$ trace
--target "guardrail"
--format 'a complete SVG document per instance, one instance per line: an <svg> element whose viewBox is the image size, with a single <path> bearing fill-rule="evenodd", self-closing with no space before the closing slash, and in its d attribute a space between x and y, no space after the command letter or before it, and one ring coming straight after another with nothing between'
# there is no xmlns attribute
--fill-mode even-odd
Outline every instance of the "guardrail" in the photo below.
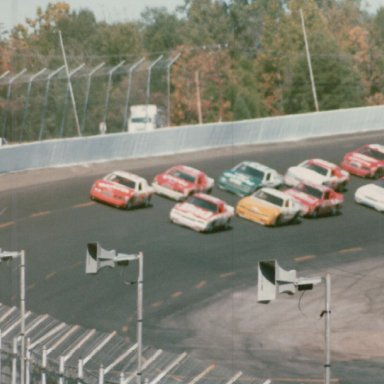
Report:
<svg viewBox="0 0 384 384"><path fill-rule="evenodd" d="M384 129L384 106L368 107L302 114L258 119L225 123L208 124L159 129L151 132L131 133L123 133L37 142L15 145L7 145L0 148L0 172L4 173L31 169L52 167L111 160L157 156L195 151L204 149L251 144L288 141L325 136L364 132Z"/></svg>

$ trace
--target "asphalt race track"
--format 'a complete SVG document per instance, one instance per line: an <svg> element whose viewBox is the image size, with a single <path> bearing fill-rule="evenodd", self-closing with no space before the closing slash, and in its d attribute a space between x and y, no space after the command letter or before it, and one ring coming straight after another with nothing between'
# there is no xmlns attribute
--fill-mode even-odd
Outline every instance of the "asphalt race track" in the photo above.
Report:
<svg viewBox="0 0 384 384"><path fill-rule="evenodd" d="M383 143L383 132L362 135L343 136L306 141L248 147L236 147L161 158L120 161L83 166L24 172L0 176L0 248L7 250L25 250L27 261L27 308L36 313L47 313L65 322L103 331L116 330L130 339L135 340L136 286L131 284L137 277L137 266L133 263L127 268L103 269L95 276L85 275L85 252L87 243L97 241L106 249L114 249L120 253L144 252L144 344L176 352L187 351L197 358L231 367L258 378L271 378L274 383L322 383L324 351L323 333L324 321L319 316L324 307L324 288L321 284L311 291L290 296L283 295L269 305L257 304L256 285L257 261L276 259L284 269L296 269L299 276L321 276L330 271L332 278L332 377L340 383L382 383L384 375L384 322L384 278L384 218L382 214L354 203L353 194L357 187L369 182L352 176L341 216L306 219L297 224L270 229L235 217L229 230L208 234L200 234L171 223L167 215L175 202L155 195L151 207L125 211L90 201L89 190L93 181L111 170L119 169L132 171L151 181L156 174L175 164L186 164L202 169L217 180L222 171L244 160L254 160L270 166L282 173L289 167L309 158L317 157L339 163L344 153L364 143ZM18 271L11 266L2 264L0 270L0 302L9 305L18 305ZM239 198L215 187L212 193L234 206Z"/></svg>

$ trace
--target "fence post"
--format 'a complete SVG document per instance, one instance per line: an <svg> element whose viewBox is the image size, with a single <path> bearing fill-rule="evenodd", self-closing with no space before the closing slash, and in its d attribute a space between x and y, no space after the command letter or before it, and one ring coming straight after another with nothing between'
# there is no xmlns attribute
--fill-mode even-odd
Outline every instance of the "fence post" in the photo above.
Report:
<svg viewBox="0 0 384 384"><path fill-rule="evenodd" d="M41 384L46 384L46 377L47 359L47 349L45 345L44 346L42 352L42 369Z"/></svg>
<svg viewBox="0 0 384 384"><path fill-rule="evenodd" d="M103 365L100 365L99 374L99 383L97 384L104 384L104 370Z"/></svg>
<svg viewBox="0 0 384 384"><path fill-rule="evenodd" d="M17 354L18 350L17 341L17 337L13 338L13 350L12 363L12 384L16 384L17 382Z"/></svg>

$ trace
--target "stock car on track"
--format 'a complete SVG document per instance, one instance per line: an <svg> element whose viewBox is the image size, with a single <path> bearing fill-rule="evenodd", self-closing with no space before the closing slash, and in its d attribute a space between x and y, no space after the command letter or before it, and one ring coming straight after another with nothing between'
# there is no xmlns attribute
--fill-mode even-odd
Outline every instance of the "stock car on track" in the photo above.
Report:
<svg viewBox="0 0 384 384"><path fill-rule="evenodd" d="M154 180L152 184L157 194L164 195L172 199L179 201L185 200L189 196L198 192L203 192L210 193L214 185L214 179L207 176L204 172L188 166L182 165L177 165L155 176Z"/></svg>
<svg viewBox="0 0 384 384"><path fill-rule="evenodd" d="M276 226L285 223L296 222L301 214L301 206L289 195L284 192L271 188L264 187L260 189L251 195L243 198L239 201L236 207L236 214L246 219L268 226Z"/></svg>
<svg viewBox="0 0 384 384"><path fill-rule="evenodd" d="M218 187L221 189L226 190L240 196L244 196L249 195L262 187L279 187L283 182L283 176L281 175L275 170L257 162L247 161L243 161L231 169L224 171L219 178Z"/></svg>
<svg viewBox="0 0 384 384"><path fill-rule="evenodd" d="M322 185L328 186L337 191L344 191L350 179L348 172L342 169L337 165L325 160L319 159L308 159L296 166L288 168L288 169L284 177L285 184L292 186L307 182Z"/></svg>
<svg viewBox="0 0 384 384"><path fill-rule="evenodd" d="M370 207L380 212L384 213L384 177L374 182L358 188L355 193L354 197L356 202Z"/></svg>
<svg viewBox="0 0 384 384"><path fill-rule="evenodd" d="M352 174L362 177L373 178L379 178L384 176L384 145L376 144L367 144L365 145L345 154L343 159L341 163L341 167Z"/></svg>
<svg viewBox="0 0 384 384"><path fill-rule="evenodd" d="M296 186L284 191L289 195L298 203L302 206L302 216L309 217L316 217L329 214L335 215L340 212L344 201L344 197L342 194L335 191L331 188L326 186L307 183L301 183Z"/></svg>
<svg viewBox="0 0 384 384"><path fill-rule="evenodd" d="M135 206L149 206L151 198L154 193L154 189L148 184L147 180L135 174L123 171L115 171L102 178L95 181L91 189L90 194L91 199L101 201L119 208L124 208L129 209Z"/></svg>
<svg viewBox="0 0 384 384"><path fill-rule="evenodd" d="M174 223L191 228L192 229L199 232L211 232L219 228L228 228L232 217L234 216L234 208L226 203L222 200L204 193L198 193L189 197L186 201L178 203L174 206L170 212L170 220Z"/></svg>

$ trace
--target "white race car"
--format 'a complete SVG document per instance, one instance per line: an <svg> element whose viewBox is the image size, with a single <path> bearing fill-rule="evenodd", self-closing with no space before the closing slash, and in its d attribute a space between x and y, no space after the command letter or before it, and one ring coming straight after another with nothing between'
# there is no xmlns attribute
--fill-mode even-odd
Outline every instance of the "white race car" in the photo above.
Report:
<svg viewBox="0 0 384 384"><path fill-rule="evenodd" d="M284 177L284 182L290 186L295 186L299 184L308 182L320 185L325 185L335 190L340 192L344 191L350 179L349 173L337 165L322 159L310 159L288 169Z"/></svg>
<svg viewBox="0 0 384 384"><path fill-rule="evenodd" d="M175 205L170 212L170 220L174 223L188 227L199 232L211 232L219 228L228 228L231 219L234 215L234 208L228 205L222 200L204 193L198 193L189 197L186 201Z"/></svg>
<svg viewBox="0 0 384 384"><path fill-rule="evenodd" d="M384 213L384 177L374 182L361 187L356 190L354 198L357 203L365 205Z"/></svg>

